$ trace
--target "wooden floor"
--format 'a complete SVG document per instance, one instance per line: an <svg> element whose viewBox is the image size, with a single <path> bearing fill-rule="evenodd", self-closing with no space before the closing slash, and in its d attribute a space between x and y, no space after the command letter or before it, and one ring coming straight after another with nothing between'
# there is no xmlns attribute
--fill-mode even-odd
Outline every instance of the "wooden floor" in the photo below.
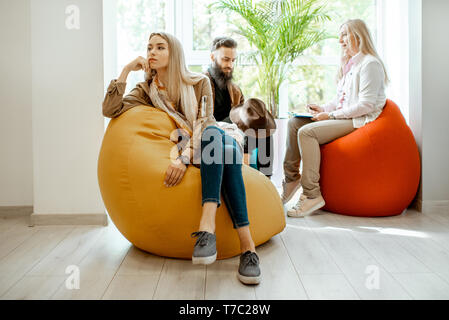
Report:
<svg viewBox="0 0 449 320"><path fill-rule="evenodd" d="M117 230L112 223L107 227L85 226L46 226L28 227L28 217L0 218L0 299L228 299L232 300L249 299L449 299L449 217L447 213L424 214L413 211L408 211L401 216L385 218L358 218L341 216L325 212L302 219L287 218L287 226L284 231L257 249L260 257L263 280L259 286L245 286L237 280L238 257L216 262L209 266L192 265L190 261L162 258L141 251L132 246ZM66 267L76 265L80 273L80 288L70 290L71 280L76 273Z"/></svg>

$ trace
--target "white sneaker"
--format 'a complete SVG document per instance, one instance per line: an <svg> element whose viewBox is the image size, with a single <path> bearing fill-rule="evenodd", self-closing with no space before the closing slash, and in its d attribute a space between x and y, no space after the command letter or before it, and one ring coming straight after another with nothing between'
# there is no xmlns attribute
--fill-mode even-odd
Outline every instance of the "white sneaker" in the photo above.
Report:
<svg viewBox="0 0 449 320"><path fill-rule="evenodd" d="M325 206L325 202L323 197L320 195L319 197L312 199L307 198L304 194L301 194L298 203L287 212L288 217L304 217L310 215L321 208Z"/></svg>
<svg viewBox="0 0 449 320"><path fill-rule="evenodd" d="M281 196L281 197L283 204L285 204L290 201L301 186L300 179L298 179L298 180L290 182L287 183L284 179L282 182L283 192Z"/></svg>

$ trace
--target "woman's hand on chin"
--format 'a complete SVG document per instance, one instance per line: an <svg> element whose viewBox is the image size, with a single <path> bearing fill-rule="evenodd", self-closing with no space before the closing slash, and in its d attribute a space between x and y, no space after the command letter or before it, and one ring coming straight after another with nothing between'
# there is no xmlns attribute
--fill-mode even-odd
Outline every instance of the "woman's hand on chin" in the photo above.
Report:
<svg viewBox="0 0 449 320"><path fill-rule="evenodd" d="M330 118L328 113L326 112L322 112L317 114L311 119L314 121L318 121L329 120Z"/></svg>
<svg viewBox="0 0 449 320"><path fill-rule="evenodd" d="M164 182L165 187L171 187L175 186L180 183L185 173L187 168L185 164L183 164L179 158L171 163L167 170Z"/></svg>
<svg viewBox="0 0 449 320"><path fill-rule="evenodd" d="M150 70L150 68L149 61L141 56L138 57L129 63L125 66L129 71L137 71L142 70L145 72L149 72Z"/></svg>

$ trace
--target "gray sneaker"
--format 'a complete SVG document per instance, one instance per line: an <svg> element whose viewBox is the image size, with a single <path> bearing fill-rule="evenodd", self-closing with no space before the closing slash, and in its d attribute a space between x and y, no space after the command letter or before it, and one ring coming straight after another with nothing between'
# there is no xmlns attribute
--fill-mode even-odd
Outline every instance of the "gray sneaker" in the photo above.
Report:
<svg viewBox="0 0 449 320"><path fill-rule="evenodd" d="M241 255L240 259L240 263L238 273L238 278L242 283L247 284L259 284L261 279L261 272L259 266L259 258L255 252L247 251Z"/></svg>
<svg viewBox="0 0 449 320"><path fill-rule="evenodd" d="M202 264L207 265L213 263L216 259L217 255L216 246L216 235L205 231L198 231L200 232L195 232L191 234L191 238L197 237L192 256L192 264Z"/></svg>

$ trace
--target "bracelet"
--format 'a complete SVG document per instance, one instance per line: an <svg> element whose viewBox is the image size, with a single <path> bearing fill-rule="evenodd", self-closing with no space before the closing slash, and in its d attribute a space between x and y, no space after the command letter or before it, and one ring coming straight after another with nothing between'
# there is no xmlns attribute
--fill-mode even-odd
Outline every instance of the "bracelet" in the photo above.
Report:
<svg viewBox="0 0 449 320"><path fill-rule="evenodd" d="M333 113L331 112L327 115L329 115L329 119L332 120L336 120L336 119Z"/></svg>

